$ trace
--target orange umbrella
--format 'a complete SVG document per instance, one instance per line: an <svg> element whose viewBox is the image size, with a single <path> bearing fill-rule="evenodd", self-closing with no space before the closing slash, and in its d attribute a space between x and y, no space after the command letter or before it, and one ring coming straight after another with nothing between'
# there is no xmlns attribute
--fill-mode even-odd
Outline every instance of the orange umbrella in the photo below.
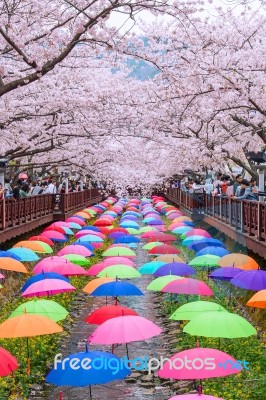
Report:
<svg viewBox="0 0 266 400"><path fill-rule="evenodd" d="M30 240L26 241L21 241L19 242L15 245L12 247L22 247L27 248L38 253L52 253L53 251L53 249L46 243L39 241L33 241Z"/></svg>
<svg viewBox="0 0 266 400"><path fill-rule="evenodd" d="M0 338L11 338L26 337L27 339L28 370L28 373L30 373L30 358L29 351L28 338L31 337L62 332L63 330L59 325L52 320L46 317L39 315L28 314L25 312L24 314L14 317L8 319L1 324L0 325Z"/></svg>
<svg viewBox="0 0 266 400"><path fill-rule="evenodd" d="M82 217L86 219L90 219L91 217L91 215L89 213L80 211L81 212L76 212L78 213L74 214L74 216L78 216Z"/></svg>
<svg viewBox="0 0 266 400"><path fill-rule="evenodd" d="M177 255L173 255L163 254L165 255L161 255L157 257L156 257L154 261L165 261L166 263L170 263L175 262L184 263L185 265L185 261L182 258Z"/></svg>
<svg viewBox="0 0 266 400"><path fill-rule="evenodd" d="M115 280L114 278L104 277L100 278L98 278L91 281L82 289L84 293L90 294L97 288L101 285L105 283L110 282Z"/></svg>
<svg viewBox="0 0 266 400"><path fill-rule="evenodd" d="M4 257L0 258L0 269L2 269L12 271L25 273L29 273L29 272L21 262L9 257Z"/></svg>
<svg viewBox="0 0 266 400"><path fill-rule="evenodd" d="M219 262L218 260L218 264L222 267L236 267L245 270L257 270L259 267L256 261L250 257L244 254L240 253L231 253L220 258Z"/></svg>
<svg viewBox="0 0 266 400"><path fill-rule="evenodd" d="M193 222L191 218L186 216L182 216L175 218L172 222L172 223L177 222L186 221Z"/></svg>
<svg viewBox="0 0 266 400"><path fill-rule="evenodd" d="M253 297L252 295L251 299L245 304L251 307L259 308L263 308L266 309L266 289L258 291Z"/></svg>

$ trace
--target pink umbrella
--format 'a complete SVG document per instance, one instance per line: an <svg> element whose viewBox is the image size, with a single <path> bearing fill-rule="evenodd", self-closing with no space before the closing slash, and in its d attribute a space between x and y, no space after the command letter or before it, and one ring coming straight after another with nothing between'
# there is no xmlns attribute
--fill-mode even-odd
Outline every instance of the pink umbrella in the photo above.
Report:
<svg viewBox="0 0 266 400"><path fill-rule="evenodd" d="M82 218L74 217L74 216L69 218L65 221L68 222L73 222L79 224L81 226L86 226L86 222L81 219Z"/></svg>
<svg viewBox="0 0 266 400"><path fill-rule="evenodd" d="M168 221L169 220L172 220L181 216L182 216L182 213L174 212L170 214L167 216Z"/></svg>
<svg viewBox="0 0 266 400"><path fill-rule="evenodd" d="M36 274L46 272L53 272L58 273L65 276L88 275L88 272L83 268L77 265L72 263L64 258L58 257L54 256L56 257L49 257L45 258L36 264L33 270L34 274Z"/></svg>
<svg viewBox="0 0 266 400"><path fill-rule="evenodd" d="M90 257L92 254L92 252L88 249L85 247L81 245L69 245L65 247L58 252L58 256L62 256L68 254L72 254L81 255L85 257Z"/></svg>
<svg viewBox="0 0 266 400"><path fill-rule="evenodd" d="M189 226L182 222L175 222L177 223L172 223L168 228L168 230L172 230L178 227L180 227Z"/></svg>
<svg viewBox="0 0 266 400"><path fill-rule="evenodd" d="M68 241L68 239L64 234L57 231L51 230L46 230L48 231L44 231L41 233L41 237L42 236L52 240L57 240Z"/></svg>
<svg viewBox="0 0 266 400"><path fill-rule="evenodd" d="M206 230L200 229L193 229L191 230L185 234L188 238L188 236L192 236L196 235L203 236L207 238L211 238L211 236Z"/></svg>
<svg viewBox="0 0 266 400"><path fill-rule="evenodd" d="M119 256L115 256L113 257L108 257L103 260L100 264L107 266L109 266L119 264L126 264L130 266L136 266L136 263L135 263L130 259L126 257Z"/></svg>
<svg viewBox="0 0 266 400"><path fill-rule="evenodd" d="M188 295L195 294L203 296L213 296L213 291L202 281L196 279L188 278L184 278L168 283L164 288L163 286L162 292L172 293L179 294L184 294Z"/></svg>
<svg viewBox="0 0 266 400"><path fill-rule="evenodd" d="M75 234L75 238L79 238L83 236L90 235L98 236L99 237L103 239L106 239L106 235L103 234L103 233L90 230L85 229L80 231Z"/></svg>
<svg viewBox="0 0 266 400"><path fill-rule="evenodd" d="M224 399L216 397L210 395L206 395L198 393L199 394L184 394L175 396L170 398L169 400L224 400Z"/></svg>
<svg viewBox="0 0 266 400"><path fill-rule="evenodd" d="M76 288L69 283L60 279L45 279L40 281L36 282L31 285L23 292L22 297L34 297L34 296L38 297L54 295L66 292L70 292L76 290Z"/></svg>
<svg viewBox="0 0 266 400"><path fill-rule="evenodd" d="M158 335L162 333L162 329L151 321L147 319L140 316L125 316L113 318L105 322L98 327L88 339L88 343L99 344L107 344L126 343L145 340Z"/></svg>
<svg viewBox="0 0 266 400"><path fill-rule="evenodd" d="M192 349L181 351L170 358L170 361L166 361L158 372L158 376L161 378L177 379L182 380L204 379L218 377L222 377L234 374L240 373L243 368L233 357L219 350L208 348L197 347Z"/></svg>
<svg viewBox="0 0 266 400"><path fill-rule="evenodd" d="M100 263L92 266L88 271L88 275L91 276L96 276L103 270L109 266L104 265L104 263ZM122 267L127 267L131 268L133 267L126 264L113 264L116 265L120 265Z"/></svg>

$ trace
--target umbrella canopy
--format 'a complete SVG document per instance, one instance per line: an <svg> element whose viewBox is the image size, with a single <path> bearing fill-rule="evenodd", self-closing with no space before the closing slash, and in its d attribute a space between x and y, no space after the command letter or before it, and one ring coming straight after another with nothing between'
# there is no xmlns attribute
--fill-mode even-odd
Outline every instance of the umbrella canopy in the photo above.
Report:
<svg viewBox="0 0 266 400"><path fill-rule="evenodd" d="M166 262L160 261L150 261L152 262L145 263L139 270L140 273L144 275L145 274L154 274L157 269L166 264Z"/></svg>
<svg viewBox="0 0 266 400"><path fill-rule="evenodd" d="M181 227L177 227L172 230L172 232L176 234L181 235L190 231L194 228L186 226L185 226L179 226Z"/></svg>
<svg viewBox="0 0 266 400"><path fill-rule="evenodd" d="M71 217L66 220L66 222L72 222L77 224L82 227L82 226L86 226L86 223L83 218L77 216L75 217Z"/></svg>
<svg viewBox="0 0 266 400"><path fill-rule="evenodd" d="M227 255L226 255L221 258L218 263L221 267L225 267L232 266L245 270L257 270L259 267L256 261L254 260L250 257L244 254L240 253L232 253Z"/></svg>
<svg viewBox="0 0 266 400"><path fill-rule="evenodd" d="M191 245L195 244L200 241L208 239L203 236L198 236L197 235L193 236L185 237L186 238L182 241L182 245L187 247Z"/></svg>
<svg viewBox="0 0 266 400"><path fill-rule="evenodd" d="M166 261L164 262L169 263L176 262L185 263L185 262L180 256L171 254L172 255L163 254L165 255L161 255L157 257L156 256L156 261Z"/></svg>
<svg viewBox="0 0 266 400"><path fill-rule="evenodd" d="M200 229L194 228L196 229L193 229L185 233L184 234L185 237L193 236L195 235L202 236L207 238L211 238L211 236L206 230Z"/></svg>
<svg viewBox="0 0 266 400"><path fill-rule="evenodd" d="M80 266L85 266L89 265L89 261L83 256L75 254L67 254L62 256L62 258L64 258L71 262L71 263L76 264Z"/></svg>
<svg viewBox="0 0 266 400"><path fill-rule="evenodd" d="M184 294L188 295L195 294L203 296L213 296L213 292L208 286L205 282L195 279L188 278L184 278L177 281L170 282L170 283L165 286L162 290L162 292L172 293L179 294Z"/></svg>
<svg viewBox="0 0 266 400"><path fill-rule="evenodd" d="M148 285L146 289L148 290L155 291L160 291L169 283L174 281L178 279L182 279L183 278L175 275L166 275L155 279Z"/></svg>
<svg viewBox="0 0 266 400"><path fill-rule="evenodd" d="M65 247L58 252L58 256L63 256L69 254L73 254L80 255L84 257L88 257L92 256L93 252L88 249L82 245L75 244L74 246L73 244Z"/></svg>
<svg viewBox="0 0 266 400"><path fill-rule="evenodd" d="M243 271L240 273L234 276L234 277L230 282L235 286L239 287L243 289L257 291L261 290L266 289L266 271L258 270L251 270L247 271Z"/></svg>
<svg viewBox="0 0 266 400"><path fill-rule="evenodd" d="M193 266L204 267L214 267L219 265L218 262L220 259L220 257L208 254L209 255L205 255L196 257L189 262L189 265Z"/></svg>
<svg viewBox="0 0 266 400"><path fill-rule="evenodd" d="M123 221L125 222L121 222L119 225L122 227L127 228L132 228L139 229L139 227L138 223L137 223L133 221Z"/></svg>
<svg viewBox="0 0 266 400"><path fill-rule="evenodd" d="M105 283L100 286L94 290L91 294L91 296L110 296L114 297L119 296L136 296L143 295L143 294L138 287L134 285L127 282L123 282L119 281L115 280L117 281L109 282Z"/></svg>
<svg viewBox="0 0 266 400"><path fill-rule="evenodd" d="M232 313L221 311L209 311L211 312L206 312L194 317L184 328L183 331L191 335L209 337L218 337L231 338L248 337L257 333L255 328L246 320L242 317L238 315Z"/></svg>
<svg viewBox="0 0 266 400"><path fill-rule="evenodd" d="M164 242L162 243L173 242L177 240L177 238L175 236L170 234L158 232L160 233L156 235L156 240L159 241ZM153 240L151 239L153 238L149 239L149 240Z"/></svg>
<svg viewBox="0 0 266 400"><path fill-rule="evenodd" d="M102 242L105 240L100 237L96 235L94 235L88 234L90 235L85 235L80 237L78 240L79 243L86 242Z"/></svg>
<svg viewBox="0 0 266 400"><path fill-rule="evenodd" d="M223 311L227 312L227 310L223 307L215 302L203 301L199 300L201 301L196 301L187 303L179 307L169 318L169 319L174 320L180 320L185 321L190 320L194 317L204 312L213 311Z"/></svg>
<svg viewBox="0 0 266 400"><path fill-rule="evenodd" d="M149 250L153 248L154 247L165 244L162 242L156 241L158 242L150 242L146 244L142 247L142 249L147 250Z"/></svg>
<svg viewBox="0 0 266 400"><path fill-rule="evenodd" d="M132 258L136 257L136 253L132 250L130 248L119 246L111 248L110 248L105 251L102 255L105 257L121 256L132 257Z"/></svg>
<svg viewBox="0 0 266 400"><path fill-rule="evenodd" d="M57 364L57 368L50 371L46 378L46 382L60 386L73 386L82 387L97 384L103 384L115 380L124 378L132 372L125 363L121 363L119 358L112 354L107 352L95 351L87 351L82 353L76 353L68 356ZM82 367L76 368L75 369L71 368L73 358L76 366L78 359L81 366L86 365L86 368ZM117 367L114 374L114 368L105 368L104 365L111 366L116 365Z"/></svg>
<svg viewBox="0 0 266 400"><path fill-rule="evenodd" d="M104 278L98 278L91 280L93 281L88 282L88 284L82 289L84 293L90 294L100 286L105 283L112 282L116 280L114 278L110 278L106 277Z"/></svg>
<svg viewBox="0 0 266 400"><path fill-rule="evenodd" d="M196 255L198 256L207 255L209 254L214 255L220 257L222 257L230 253L229 252L229 251L222 247L210 246L204 248L198 252L197 253Z"/></svg>
<svg viewBox="0 0 266 400"><path fill-rule="evenodd" d="M0 269L1 269L18 272L27 273L29 272L21 262L9 257L3 257L1 258L0 259Z"/></svg>
<svg viewBox="0 0 266 400"><path fill-rule="evenodd" d="M9 352L5 349L1 347L0 348L0 376L2 377L10 375L13 371L15 371L18 367L17 359Z"/></svg>
<svg viewBox="0 0 266 400"><path fill-rule="evenodd" d="M68 227L66 226L60 226L52 224L53 225L51 225L46 228L45 228L43 232L52 231L56 231L65 235L65 234L72 235L75 233Z"/></svg>
<svg viewBox="0 0 266 400"><path fill-rule="evenodd" d="M213 279L229 281L241 272L244 270L241 270L241 269L233 267L230 267L226 268L219 268L214 270L209 276L209 277Z"/></svg>
<svg viewBox="0 0 266 400"><path fill-rule="evenodd" d="M8 251L1 251L0 249L0 258L2 258L7 257L12 258L18 261L22 261L19 256L16 255Z"/></svg>
<svg viewBox="0 0 266 400"><path fill-rule="evenodd" d="M178 395L170 398L169 400L224 400L224 399L209 395L199 394L181 394L183 395Z"/></svg>
<svg viewBox="0 0 266 400"><path fill-rule="evenodd" d="M29 278L25 283L21 289L21 292L23 292L32 284L41 280L48 279L60 279L66 282L70 282L68 281L70 280L62 275L55 273L51 272L43 273L45 272L38 274L37 274Z"/></svg>
<svg viewBox="0 0 266 400"><path fill-rule="evenodd" d="M158 372L158 377L166 379L166 378L183 380L190 379L188 380L199 379L205 379L217 377L222 377L234 374L240 373L243 367L235 368L237 361L228 354L216 349L196 347L192 349L182 351L177 353L170 358L170 363L168 360ZM190 360L191 364L190 368L186 368L186 360ZM173 365L177 368L172 368Z"/></svg>
<svg viewBox="0 0 266 400"><path fill-rule="evenodd" d="M29 262L38 261L39 259L35 252L27 248L12 248L8 250L9 253L19 258L19 261Z"/></svg>
<svg viewBox="0 0 266 400"><path fill-rule="evenodd" d="M170 254L179 254L180 252L175 246L169 245L160 245L155 247L150 250L149 249L149 254L153 255Z"/></svg>
<svg viewBox="0 0 266 400"><path fill-rule="evenodd" d="M53 251L53 249L46 243L39 241L33 241L27 240L29 241L21 241L19 242L15 245L12 247L17 248L21 247L23 248L27 248L35 252L40 253L47 254L51 254Z"/></svg>
<svg viewBox="0 0 266 400"><path fill-rule="evenodd" d="M79 238L83 236L90 235L97 236L103 239L107 238L106 237L103 233L92 230L86 229L81 229L80 231L75 234L75 238Z"/></svg>
<svg viewBox="0 0 266 400"><path fill-rule="evenodd" d="M157 336L162 333L162 329L151 321L147 319L140 316L125 316L113 318L106 321L98 327L88 339L88 343L99 344L106 344L127 343L144 340L148 339L152 337Z"/></svg>
<svg viewBox="0 0 266 400"><path fill-rule="evenodd" d="M48 244L50 246L54 246L54 242L51 240L43 236L39 235L40 236L33 236L28 239L30 241L38 241Z"/></svg>
<svg viewBox="0 0 266 400"><path fill-rule="evenodd" d="M266 290L261 290L258 292L253 296L251 298L246 304L251 307L260 308L266 308Z"/></svg>
<svg viewBox="0 0 266 400"><path fill-rule="evenodd" d="M66 292L74 291L75 287L71 285L71 284L60 279L46 279L39 281L32 284L23 292L22 297L34 297L34 296L38 297L49 296L58 294Z"/></svg>
<svg viewBox="0 0 266 400"><path fill-rule="evenodd" d="M182 263L176 262L172 262L174 263L169 263L165 264L157 269L154 273L154 276L159 277L167 275L174 275L183 276L196 274L196 270L195 270L189 265Z"/></svg>
<svg viewBox="0 0 266 400"><path fill-rule="evenodd" d="M49 318L54 321L57 322L66 318L69 314L67 310L55 301L43 299L39 300L36 299L22 304L15 309L8 318L12 318L17 316L22 315L26 312L28 314L36 315L40 315Z"/></svg>
<svg viewBox="0 0 266 400"><path fill-rule="evenodd" d="M118 243L139 243L140 241L140 239L135 237L136 236L128 235L127 236L119 237L121 238L116 238L114 242L115 244Z"/></svg>
<svg viewBox="0 0 266 400"><path fill-rule="evenodd" d="M35 266L33 270L35 274L38 274L44 272L54 272L65 276L69 276L88 275L88 272L83 268L78 265L74 264L67 260L63 258L57 257L57 259L53 261L54 260L48 260L44 259Z"/></svg>
<svg viewBox="0 0 266 400"><path fill-rule="evenodd" d="M225 248L225 247L224 243L219 240L211 238L205 238L203 239L202 239L193 244L191 244L190 243L189 248L197 252L201 250L206 247L214 246L217 247L221 247Z"/></svg>
<svg viewBox="0 0 266 400"><path fill-rule="evenodd" d="M97 276L100 277L112 277L122 279L129 279L141 277L141 274L134 268L130 266L126 265L113 265L115 266L110 266L103 269Z"/></svg>
<svg viewBox="0 0 266 400"><path fill-rule="evenodd" d="M133 310L129 308L120 306L119 305L113 306L115 305L110 305L106 306L103 306L97 309L90 314L84 321L90 324L95 324L99 325L112 318L114 318L122 316L133 315L137 316L138 314Z"/></svg>

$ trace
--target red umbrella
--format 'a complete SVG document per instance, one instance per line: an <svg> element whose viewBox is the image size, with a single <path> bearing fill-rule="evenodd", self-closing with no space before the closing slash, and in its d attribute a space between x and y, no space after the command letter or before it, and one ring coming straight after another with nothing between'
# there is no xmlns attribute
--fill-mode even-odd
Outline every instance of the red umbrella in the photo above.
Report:
<svg viewBox="0 0 266 400"><path fill-rule="evenodd" d="M157 246L149 250L149 254L157 255L164 254L179 254L180 252L175 246L169 245L159 245L161 246Z"/></svg>
<svg viewBox="0 0 266 400"><path fill-rule="evenodd" d="M46 236L39 235L41 236L33 236L28 239L28 240L33 241L40 241L49 245L52 246L54 245L54 243L51 239L44 237Z"/></svg>
<svg viewBox="0 0 266 400"><path fill-rule="evenodd" d="M114 228L110 230L109 229L109 233L119 232L124 233L127 235L129 234L127 230L125 228L119 227L115 227L117 228Z"/></svg>
<svg viewBox="0 0 266 400"><path fill-rule="evenodd" d="M65 221L68 222L73 222L79 224L81 226L85 226L87 225L85 221L81 218L75 217L74 216L69 218Z"/></svg>
<svg viewBox="0 0 266 400"><path fill-rule="evenodd" d="M158 235L157 233L156 239L157 241L164 242L169 242L173 241L172 242L177 240L177 238L173 235L169 234L159 233ZM149 242L154 240L152 238L151 239L150 237Z"/></svg>
<svg viewBox="0 0 266 400"><path fill-rule="evenodd" d="M111 318L119 317L129 315L133 315L137 316L138 314L133 310L129 308L116 305L111 305L107 306L103 306L97 309L90 314L84 321L90 324L95 324L99 325Z"/></svg>
<svg viewBox="0 0 266 400"><path fill-rule="evenodd" d="M63 234L57 231L50 230L42 232L42 236L52 240L68 241L68 238Z"/></svg>
<svg viewBox="0 0 266 400"><path fill-rule="evenodd" d="M65 230L62 227L58 226L50 226L52 225L49 226L43 230L43 232L50 231L56 231L60 233L65 234Z"/></svg>
<svg viewBox="0 0 266 400"><path fill-rule="evenodd" d="M10 375L12 372L18 368L18 364L16 358L10 353L6 350L4 348L0 347L0 376L2 377Z"/></svg>
<svg viewBox="0 0 266 400"><path fill-rule="evenodd" d="M113 221L110 220L106 218L100 218L96 221L95 221L93 225L96 226L103 227L112 225Z"/></svg>
<svg viewBox="0 0 266 400"><path fill-rule="evenodd" d="M162 234L158 231L150 231L143 233L141 236L141 238L147 239L150 238L156 238L157 240L157 236L161 235Z"/></svg>

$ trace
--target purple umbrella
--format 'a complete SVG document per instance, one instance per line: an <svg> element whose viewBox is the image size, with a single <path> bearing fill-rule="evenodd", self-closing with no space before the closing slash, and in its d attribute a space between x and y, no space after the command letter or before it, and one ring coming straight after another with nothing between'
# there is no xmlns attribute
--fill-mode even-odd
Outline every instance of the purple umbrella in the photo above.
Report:
<svg viewBox="0 0 266 400"><path fill-rule="evenodd" d="M213 271L209 276L209 277L213 279L229 281L237 275L243 271L239 268L233 267L227 267L225 268L218 268Z"/></svg>
<svg viewBox="0 0 266 400"><path fill-rule="evenodd" d="M109 238L116 239L121 237L127 235L126 233L122 232L111 232L113 233L109 234Z"/></svg>
<svg viewBox="0 0 266 400"><path fill-rule="evenodd" d="M172 275L183 276L196 274L196 270L189 265L182 263L176 262L172 262L174 263L168 263L160 267L155 271L153 275L157 277L165 276L168 275Z"/></svg>
<svg viewBox="0 0 266 400"><path fill-rule="evenodd" d="M250 270L248 271L244 271L236 275L230 282L234 285L243 289L249 290L258 291L266 289L266 271L258 270Z"/></svg>
<svg viewBox="0 0 266 400"><path fill-rule="evenodd" d="M149 220L148 225L164 225L164 222L162 220L158 219L154 219L150 221Z"/></svg>

